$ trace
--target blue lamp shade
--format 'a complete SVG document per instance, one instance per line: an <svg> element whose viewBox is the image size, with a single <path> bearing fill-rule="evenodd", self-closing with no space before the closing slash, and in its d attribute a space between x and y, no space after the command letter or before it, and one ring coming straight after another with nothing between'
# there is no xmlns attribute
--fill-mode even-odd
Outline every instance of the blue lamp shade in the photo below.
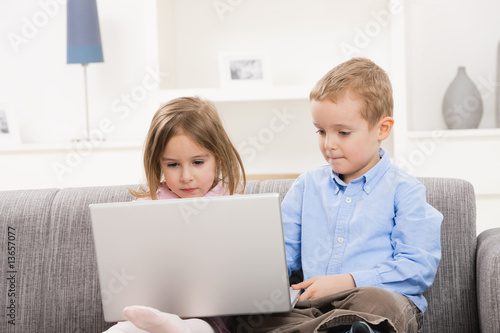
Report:
<svg viewBox="0 0 500 333"><path fill-rule="evenodd" d="M99 62L103 62L103 55L98 15L96 0L67 0L67 63L72 64L76 63L83 64Z"/></svg>

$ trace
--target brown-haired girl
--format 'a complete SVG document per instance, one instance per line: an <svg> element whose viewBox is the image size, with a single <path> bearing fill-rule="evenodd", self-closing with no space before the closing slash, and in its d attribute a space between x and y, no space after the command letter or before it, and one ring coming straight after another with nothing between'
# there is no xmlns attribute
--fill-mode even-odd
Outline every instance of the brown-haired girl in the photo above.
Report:
<svg viewBox="0 0 500 333"><path fill-rule="evenodd" d="M183 97L172 100L160 108L154 116L146 139L144 151L144 164L147 182L147 188L142 187L137 191L130 192L140 200L154 200L227 195L244 192L246 179L243 165L239 154L231 142L214 105L210 102L196 97ZM125 307L124 312L129 321L119 323L109 329L106 333L135 333L146 332L157 333L196 332L200 333L229 332L227 325L230 317L222 317L199 319L195 318L184 320L174 314L169 314L144 306Z"/></svg>

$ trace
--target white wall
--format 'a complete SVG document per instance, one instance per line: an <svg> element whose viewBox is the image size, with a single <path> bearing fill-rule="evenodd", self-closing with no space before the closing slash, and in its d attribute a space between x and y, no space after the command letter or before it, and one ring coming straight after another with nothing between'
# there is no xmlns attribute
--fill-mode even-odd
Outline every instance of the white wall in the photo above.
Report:
<svg viewBox="0 0 500 333"><path fill-rule="evenodd" d="M89 103L92 129L99 132L103 121L112 129L105 132L106 144L95 143L89 147L71 143L72 139L81 137L84 126L84 88L82 66L66 64L66 6L63 0L32 0L20 2L0 2L0 34L9 38L0 38L0 74L0 101L8 101L16 112L23 148L11 147L0 149L0 189L103 185L140 182L144 179L136 157L140 155L142 142L153 114L161 100L155 90L148 89L154 82L154 72L158 71L160 84L173 80L177 88L219 87L219 51L237 51L244 52L265 51L269 56L274 86L298 85L310 86L328 70L348 58L339 46L343 43L353 45L368 21L374 21L373 12L384 9L386 0L371 1L359 0L350 2L324 0L304 1L246 1L222 14L215 9L213 1L185 0L158 0L159 6L171 6L174 12L156 13L156 0L139 1L125 0L97 1L104 52L104 63L89 64L88 70ZM298 173L324 162L317 151L314 131L310 123L306 92L304 99L292 101L259 101L240 103L217 103L227 129L236 145L241 147L248 174L275 173ZM360 55L369 56L385 67L389 67L389 27L380 25L371 39L357 46ZM287 127L258 149L244 144L252 137L259 134L275 116L275 112L287 112L294 115ZM175 54L173 69L159 62L158 49L166 49ZM163 29L173 31L173 41L158 41L158 30L162 38ZM22 39L22 43L11 43L14 34ZM37 176L26 176L36 169ZM108 158L102 160L103 151Z"/></svg>
<svg viewBox="0 0 500 333"><path fill-rule="evenodd" d="M128 184L143 181L141 146L151 118L161 100L159 90L150 88L156 84L173 88L219 88L219 51L265 52L270 60L274 86L310 86L328 70L351 56L368 56L386 69L397 84L395 98L398 103L407 93L407 105L394 111L398 114L396 125L403 129L400 135L389 140L387 148L399 147L394 158L408 158L418 149L417 140L424 141L429 137L408 138L406 119L410 130L445 129L440 113L442 97L458 66L465 65L472 79L477 83L482 79L491 82L496 69L496 50L500 32L497 16L500 4L487 0L432 1L424 0L406 2L408 9L406 41L409 53L403 61L393 49L399 47L393 38L397 35L385 17L389 1L295 0L253 1L199 0L98 0L105 63L88 65L89 97L92 129L99 130L104 120L110 127L104 144L95 142L90 148L70 142L80 136L84 127L84 98L83 71L80 65L66 65L66 6L63 0L26 0L22 1L0 1L0 102L9 102L16 114L23 146L0 146L0 190L11 189ZM306 99L227 102L217 102L228 132L244 157L248 173L298 173L323 162L317 150ZM498 146L498 134L480 140L485 147L476 150L473 143L461 144L468 137L446 141L452 146L442 145L420 165L415 165L414 176L455 176L471 180L478 191L478 230L500 225L497 219L500 196L486 190L497 185L488 185L498 167L498 160L490 152ZM249 150L248 140L267 127L273 116L285 110L295 117L261 149ZM493 127L494 97L484 99L485 113L480 128ZM459 155L450 155L462 145L467 148L468 163L462 164ZM222 14L214 9L214 3L225 3L231 8ZM402 85L400 81L401 62L408 72ZM396 0L391 7L396 20L400 18ZM22 43L12 46L13 35L22 38ZM164 13L156 13L157 1L160 9L172 9ZM400 91L406 83L408 90Z"/></svg>

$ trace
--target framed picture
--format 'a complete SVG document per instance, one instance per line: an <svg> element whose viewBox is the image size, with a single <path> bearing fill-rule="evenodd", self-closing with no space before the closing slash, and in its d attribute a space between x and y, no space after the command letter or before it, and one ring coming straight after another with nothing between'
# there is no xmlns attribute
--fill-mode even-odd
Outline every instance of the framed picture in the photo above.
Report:
<svg viewBox="0 0 500 333"><path fill-rule="evenodd" d="M15 143L17 144L21 143L18 127L11 109L6 103L0 103L0 144L7 143Z"/></svg>
<svg viewBox="0 0 500 333"><path fill-rule="evenodd" d="M222 87L246 85L271 85L271 79L267 62L264 55L258 54L253 54L229 53L220 53L220 61L221 83Z"/></svg>

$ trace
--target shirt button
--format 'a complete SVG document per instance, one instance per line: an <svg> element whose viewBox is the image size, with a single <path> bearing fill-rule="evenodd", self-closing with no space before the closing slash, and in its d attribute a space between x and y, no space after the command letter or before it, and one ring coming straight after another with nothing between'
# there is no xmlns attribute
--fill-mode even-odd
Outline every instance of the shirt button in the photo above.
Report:
<svg viewBox="0 0 500 333"><path fill-rule="evenodd" d="M370 186L368 185L366 185L365 188L366 190L370 190Z"/></svg>
<svg viewBox="0 0 500 333"><path fill-rule="evenodd" d="M343 237L338 237L338 241L339 243L343 243L344 239Z"/></svg>
<svg viewBox="0 0 500 333"><path fill-rule="evenodd" d="M349 197L347 197L346 200L347 203L351 203L351 198Z"/></svg>

